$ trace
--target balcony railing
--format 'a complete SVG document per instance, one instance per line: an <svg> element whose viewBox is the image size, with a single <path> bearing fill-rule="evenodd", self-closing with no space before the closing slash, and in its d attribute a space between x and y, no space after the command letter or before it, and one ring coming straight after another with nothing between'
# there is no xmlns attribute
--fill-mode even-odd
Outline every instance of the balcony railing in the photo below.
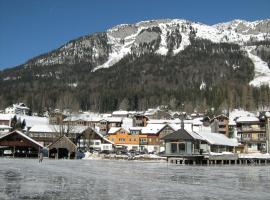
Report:
<svg viewBox="0 0 270 200"><path fill-rule="evenodd" d="M139 145L147 145L149 143L146 141L141 141L140 140Z"/></svg>
<svg viewBox="0 0 270 200"><path fill-rule="evenodd" d="M261 137L263 138L240 138L239 141L242 142L258 142L262 141L262 142L267 140L266 137Z"/></svg>
<svg viewBox="0 0 270 200"><path fill-rule="evenodd" d="M244 128L237 128L237 131L240 132L264 132L267 130L263 127L254 128L250 127L246 127Z"/></svg>

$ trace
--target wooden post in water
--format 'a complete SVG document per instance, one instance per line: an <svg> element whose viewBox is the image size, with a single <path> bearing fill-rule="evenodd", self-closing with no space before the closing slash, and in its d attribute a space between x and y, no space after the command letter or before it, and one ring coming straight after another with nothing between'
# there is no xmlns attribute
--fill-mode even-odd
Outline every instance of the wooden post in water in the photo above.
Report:
<svg viewBox="0 0 270 200"><path fill-rule="evenodd" d="M54 158L58 159L58 157L59 149L57 147L56 157Z"/></svg>
<svg viewBox="0 0 270 200"><path fill-rule="evenodd" d="M16 150L15 146L13 146L13 159L15 156L15 150Z"/></svg>

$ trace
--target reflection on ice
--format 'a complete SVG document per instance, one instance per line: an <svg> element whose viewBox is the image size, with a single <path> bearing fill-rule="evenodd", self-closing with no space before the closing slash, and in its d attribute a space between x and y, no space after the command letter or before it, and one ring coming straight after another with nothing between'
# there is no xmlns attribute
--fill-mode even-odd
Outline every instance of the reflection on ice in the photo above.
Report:
<svg viewBox="0 0 270 200"><path fill-rule="evenodd" d="M168 165L167 163L159 163L128 161L111 161L79 160L46 160L40 165L37 160L27 159L0 159L0 199L95 199L99 199L103 200L110 199L198 199L270 199L270 166L253 167L247 166L213 166L209 167Z"/></svg>

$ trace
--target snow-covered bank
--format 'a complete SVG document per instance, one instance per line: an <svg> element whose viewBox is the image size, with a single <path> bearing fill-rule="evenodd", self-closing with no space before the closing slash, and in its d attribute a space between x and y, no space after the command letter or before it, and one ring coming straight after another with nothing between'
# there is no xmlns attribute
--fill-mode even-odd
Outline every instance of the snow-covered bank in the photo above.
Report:
<svg viewBox="0 0 270 200"><path fill-rule="evenodd" d="M102 154L86 152L84 158L81 159L86 160L101 160L105 159L126 160L157 160L161 161L162 160L166 161L166 158L164 157L159 156L154 154L150 154L132 155L126 155L108 154Z"/></svg>
<svg viewBox="0 0 270 200"><path fill-rule="evenodd" d="M252 158L255 159L253 158L257 159L255 158L262 159L270 159L270 154L268 153L264 154L260 153L252 153L248 154L240 154L238 155L240 159L241 158Z"/></svg>

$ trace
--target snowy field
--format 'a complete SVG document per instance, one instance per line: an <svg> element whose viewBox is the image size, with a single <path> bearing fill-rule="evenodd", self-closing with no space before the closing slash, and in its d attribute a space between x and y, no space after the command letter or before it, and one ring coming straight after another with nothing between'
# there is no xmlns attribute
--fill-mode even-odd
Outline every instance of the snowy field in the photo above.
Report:
<svg viewBox="0 0 270 200"><path fill-rule="evenodd" d="M160 199L224 199L270 199L270 166L212 166L208 167L194 166L178 166L165 163L161 163L130 161L111 161L81 160L49 160L45 159L41 165L37 160L31 159L6 159L0 158L0 200L11 199L17 200L24 199L36 199L49 200L60 199L82 199L105 200L109 199L122 200L130 200L145 199L149 200Z"/></svg>

